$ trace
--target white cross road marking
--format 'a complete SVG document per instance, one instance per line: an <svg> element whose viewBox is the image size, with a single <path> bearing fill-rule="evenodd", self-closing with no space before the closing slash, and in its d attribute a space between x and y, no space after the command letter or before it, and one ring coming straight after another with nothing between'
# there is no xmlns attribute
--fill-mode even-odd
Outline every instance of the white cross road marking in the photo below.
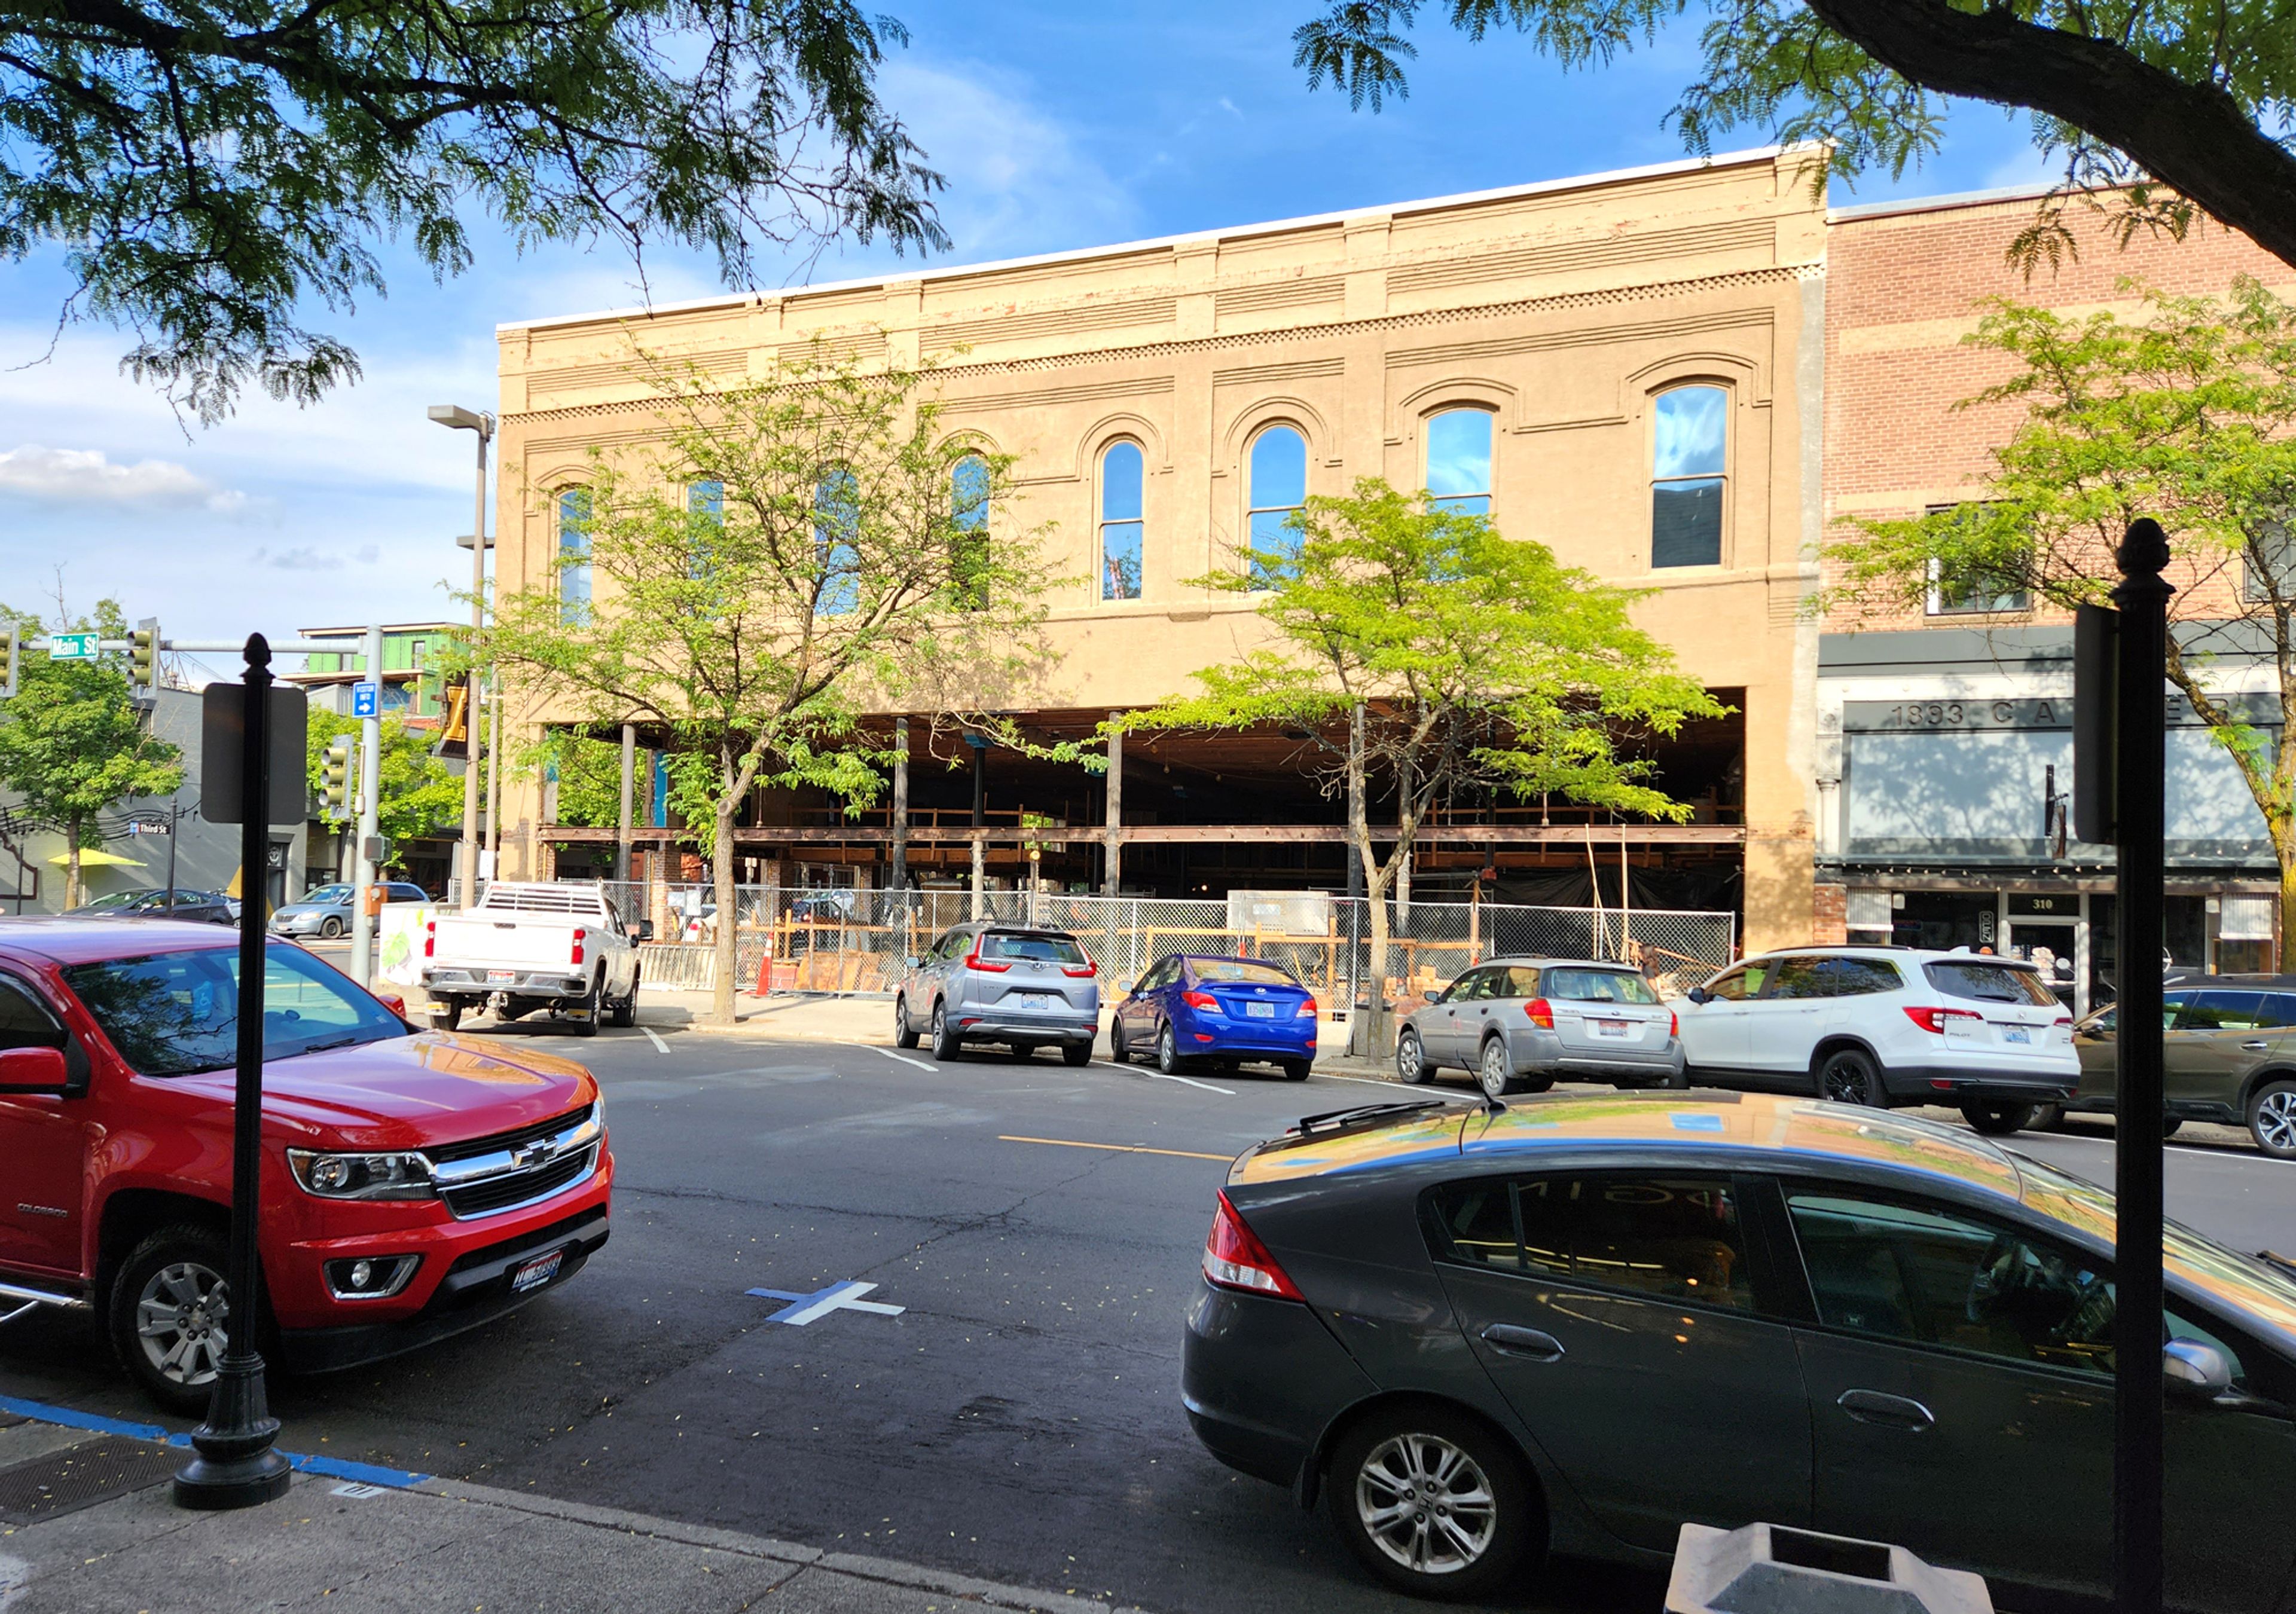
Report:
<svg viewBox="0 0 2296 1614"><path fill-rule="evenodd" d="M890 1058L922 1069L935 1071L940 1069L938 1064L928 1062L877 1045L855 1042L848 1045L870 1047Z"/></svg>
<svg viewBox="0 0 2296 1614"><path fill-rule="evenodd" d="M750 1296L787 1300L793 1303L769 1315L766 1321L802 1327L836 1310L852 1310L882 1315L898 1315L906 1310L904 1307L865 1300L859 1298L878 1289L877 1284L849 1280L808 1294L759 1288L744 1291Z"/></svg>
<svg viewBox="0 0 2296 1614"><path fill-rule="evenodd" d="M658 1052L666 1054L670 1051L665 1040L649 1028L640 1027L641 1030Z"/></svg>

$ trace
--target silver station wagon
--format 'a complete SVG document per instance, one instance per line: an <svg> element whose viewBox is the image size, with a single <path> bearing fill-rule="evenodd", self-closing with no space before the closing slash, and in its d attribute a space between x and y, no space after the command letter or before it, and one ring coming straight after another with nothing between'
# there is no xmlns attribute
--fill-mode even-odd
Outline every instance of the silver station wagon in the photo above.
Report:
<svg viewBox="0 0 2296 1614"><path fill-rule="evenodd" d="M1445 1067L1470 1071L1488 1097L1546 1090L1565 1077L1629 1086L1685 1086L1686 1067L1676 1016L1634 967L1614 962L1505 957L1469 969L1427 1004L1407 1016L1398 1031L1397 1069L1401 1081L1422 1085Z"/></svg>

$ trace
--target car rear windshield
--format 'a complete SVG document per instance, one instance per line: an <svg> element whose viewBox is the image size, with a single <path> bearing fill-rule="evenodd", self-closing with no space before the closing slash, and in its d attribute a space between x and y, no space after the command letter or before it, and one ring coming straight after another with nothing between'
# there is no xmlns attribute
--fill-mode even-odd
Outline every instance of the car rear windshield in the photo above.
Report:
<svg viewBox="0 0 2296 1614"><path fill-rule="evenodd" d="M235 1060L239 1000L239 955L234 946L71 965L62 971L63 979L129 1066L142 1076L168 1077L227 1069ZM410 1035L407 1026L334 969L296 946L282 944L266 949L264 984L264 1058L267 1061Z"/></svg>
<svg viewBox="0 0 2296 1614"><path fill-rule="evenodd" d="M1086 954L1072 938L1057 934L988 932L981 938L979 948L980 956L990 959L1025 960L1074 965L1088 963Z"/></svg>
<svg viewBox="0 0 2296 1614"><path fill-rule="evenodd" d="M1923 971L1931 987L1950 996L1978 1001L2055 1005L2059 1001L2036 971L1988 961L1948 961L1926 963Z"/></svg>
<svg viewBox="0 0 2296 1614"><path fill-rule="evenodd" d="M1586 969L1549 969L1546 973L1545 996L1570 1002L1588 1002L1654 1005L1660 1002L1656 993L1640 975L1625 971Z"/></svg>
<svg viewBox="0 0 2296 1614"><path fill-rule="evenodd" d="M1234 959L1199 959L1189 961L1189 968L1199 980L1206 982L1297 986L1297 981L1291 974L1279 967L1258 962Z"/></svg>

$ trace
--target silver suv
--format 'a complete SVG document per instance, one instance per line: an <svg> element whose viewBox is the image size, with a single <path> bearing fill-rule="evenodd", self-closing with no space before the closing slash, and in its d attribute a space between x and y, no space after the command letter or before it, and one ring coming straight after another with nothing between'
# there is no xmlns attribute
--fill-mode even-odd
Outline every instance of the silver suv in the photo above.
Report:
<svg viewBox="0 0 2296 1614"><path fill-rule="evenodd" d="M1041 1045L1059 1044L1065 1063L1078 1067L1088 1062L1099 1027L1100 997L1096 965L1072 936L1064 931L975 922L955 927L939 938L924 956L912 961L912 971L896 994L896 1045L908 1049L927 1039L935 1060L954 1060L967 1043L998 1043L1018 1058L1030 1057Z"/></svg>

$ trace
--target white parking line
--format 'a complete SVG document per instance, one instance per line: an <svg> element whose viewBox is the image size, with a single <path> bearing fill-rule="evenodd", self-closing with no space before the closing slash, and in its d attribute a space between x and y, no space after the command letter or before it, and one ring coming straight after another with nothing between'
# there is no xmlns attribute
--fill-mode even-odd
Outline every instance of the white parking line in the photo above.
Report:
<svg viewBox="0 0 2296 1614"><path fill-rule="evenodd" d="M666 1054L670 1051L666 1041L651 1028L641 1026L640 1029L658 1052Z"/></svg>
<svg viewBox="0 0 2296 1614"><path fill-rule="evenodd" d="M1155 1079L1173 1081L1229 1096L1234 1096L1234 1091L1194 1079L1151 1069L1143 1069L1128 1065L1119 1065L1109 1061L1095 1060L1090 1062L1101 1067L1136 1075L1144 1075Z"/></svg>
<svg viewBox="0 0 2296 1614"><path fill-rule="evenodd" d="M888 1057L919 1069L930 1071L939 1070L939 1065L917 1059L873 1044L851 1043L847 1045L871 1047Z"/></svg>

